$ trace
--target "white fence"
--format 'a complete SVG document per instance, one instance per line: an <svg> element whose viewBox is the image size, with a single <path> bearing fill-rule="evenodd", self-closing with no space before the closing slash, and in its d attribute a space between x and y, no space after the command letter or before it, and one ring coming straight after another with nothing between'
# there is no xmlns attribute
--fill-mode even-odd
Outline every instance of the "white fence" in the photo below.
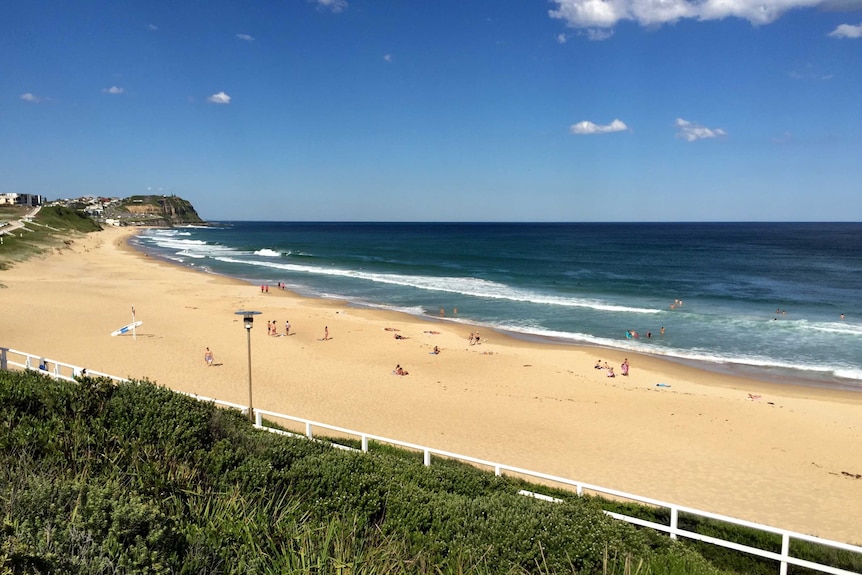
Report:
<svg viewBox="0 0 862 575"><path fill-rule="evenodd" d="M541 480L568 489L574 489L578 495L589 492L640 503L654 507L668 509L670 513L670 524L666 525L608 511L606 514L619 520L667 533L673 538L683 537L778 561L780 575L786 575L790 564L833 575L860 575L853 572L793 557L790 553L790 541L794 539L861 554L862 547L829 540L687 507L604 487L419 445L270 411L254 408L255 427L269 432L315 439L315 429L324 430L340 435L358 439L361 447L358 451L367 452L371 441L395 446L422 453L424 465L431 466L433 456L465 462L493 470L498 477L504 473ZM779 535L782 541L780 554L716 538L679 528L678 521L680 513L711 519ZM0 347L0 371L12 367L42 371L55 378L72 381L84 371L87 376L104 377L124 383L127 379L89 370L27 353ZM264 417L300 425L305 429L301 434L264 426ZM180 392L192 397L248 413L248 406ZM561 500L522 490L520 494L548 501ZM350 450L355 448L339 444L329 436L327 440L333 447Z"/></svg>

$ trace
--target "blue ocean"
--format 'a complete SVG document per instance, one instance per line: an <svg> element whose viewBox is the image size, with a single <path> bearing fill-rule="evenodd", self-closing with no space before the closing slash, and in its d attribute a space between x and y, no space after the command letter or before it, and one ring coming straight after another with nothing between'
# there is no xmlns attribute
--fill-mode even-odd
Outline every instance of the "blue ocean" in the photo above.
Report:
<svg viewBox="0 0 862 575"><path fill-rule="evenodd" d="M355 305L396 310L415 315L485 326L520 337L569 344L604 346L654 355L711 369L787 383L820 385L862 390L862 223L357 223L223 222L211 226L145 230L134 239L135 245L149 253L207 272L243 279L255 284L284 282L288 289L307 296L339 299Z"/></svg>

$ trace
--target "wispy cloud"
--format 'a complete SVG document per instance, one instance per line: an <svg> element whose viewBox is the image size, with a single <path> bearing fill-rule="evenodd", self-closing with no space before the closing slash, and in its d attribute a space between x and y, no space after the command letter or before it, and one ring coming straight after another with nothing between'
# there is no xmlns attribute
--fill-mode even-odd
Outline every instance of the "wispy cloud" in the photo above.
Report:
<svg viewBox="0 0 862 575"><path fill-rule="evenodd" d="M772 143L778 145L790 144L793 140L793 136L791 132L786 132L779 137L773 137L771 140Z"/></svg>
<svg viewBox="0 0 862 575"><path fill-rule="evenodd" d="M561 33L557 35L556 39L559 44L565 44L567 41L567 36L565 33Z"/></svg>
<svg viewBox="0 0 862 575"><path fill-rule="evenodd" d="M393 60L393 58L391 54L385 54L383 57L383 58L387 63L391 63Z"/></svg>
<svg viewBox="0 0 862 575"><path fill-rule="evenodd" d="M252 42L256 39L254 37L248 34L241 33L237 33L235 38L248 42Z"/></svg>
<svg viewBox="0 0 862 575"><path fill-rule="evenodd" d="M46 98L41 97L29 92L19 95L20 99L28 102L35 103L43 102Z"/></svg>
<svg viewBox="0 0 862 575"><path fill-rule="evenodd" d="M609 124L603 125L599 125L589 121L582 121L576 124L570 125L570 133L578 135L586 135L610 133L629 130L628 129L627 125L619 119L615 119Z"/></svg>
<svg viewBox="0 0 862 575"><path fill-rule="evenodd" d="M679 118L676 121L677 133L677 137L685 140L691 142L703 139L708 139L712 138L723 137L727 135L726 131L720 128L708 128L702 125Z"/></svg>
<svg viewBox="0 0 862 575"><path fill-rule="evenodd" d="M124 88L116 86L112 86L109 88L102 88L101 92L106 94L117 95L121 94L124 92Z"/></svg>
<svg viewBox="0 0 862 575"><path fill-rule="evenodd" d="M858 25L841 24L834 30L828 34L830 37L839 38L848 38L853 39L862 38L862 22Z"/></svg>
<svg viewBox="0 0 862 575"><path fill-rule="evenodd" d="M346 0L309 0L318 6L318 8L323 9L329 10L332 12L337 13L341 12L349 6Z"/></svg>
<svg viewBox="0 0 862 575"><path fill-rule="evenodd" d="M815 67L809 64L804 66L787 72L787 75L794 80L812 81L823 81L833 79L833 74L827 74L815 69Z"/></svg>
<svg viewBox="0 0 862 575"><path fill-rule="evenodd" d="M557 7L548 12L552 18L563 20L571 28L596 28L600 29L613 28L620 20L631 20L643 26L652 26L675 22L682 19L693 19L701 21L722 19L732 17L747 20L755 25L769 24L790 10L809 7L820 7L834 9L842 9L832 0L551 0Z"/></svg>
<svg viewBox="0 0 862 575"><path fill-rule="evenodd" d="M231 97L223 91L212 95L207 98L207 101L211 103L225 105L230 103Z"/></svg>
<svg viewBox="0 0 862 575"><path fill-rule="evenodd" d="M157 31L158 29L158 27L156 25L152 24L148 24L147 28L151 31Z"/></svg>

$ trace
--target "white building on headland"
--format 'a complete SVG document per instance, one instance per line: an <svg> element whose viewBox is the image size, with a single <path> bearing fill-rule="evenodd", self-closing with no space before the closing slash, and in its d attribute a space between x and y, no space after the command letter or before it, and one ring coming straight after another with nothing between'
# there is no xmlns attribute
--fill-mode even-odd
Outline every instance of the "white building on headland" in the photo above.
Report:
<svg viewBox="0 0 862 575"><path fill-rule="evenodd" d="M32 207L42 205L44 200L41 195L29 194L8 193L0 194L0 205L24 205Z"/></svg>

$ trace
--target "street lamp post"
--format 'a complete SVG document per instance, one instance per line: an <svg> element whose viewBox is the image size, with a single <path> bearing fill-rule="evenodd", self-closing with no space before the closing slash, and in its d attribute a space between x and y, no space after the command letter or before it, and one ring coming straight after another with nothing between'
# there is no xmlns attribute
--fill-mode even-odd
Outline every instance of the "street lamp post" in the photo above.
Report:
<svg viewBox="0 0 862 575"><path fill-rule="evenodd" d="M235 312L235 315L243 315L243 324L246 330L247 334L248 362L248 390L249 398L248 413L249 419L253 424L255 420L253 409L252 396L252 374L251 351L251 342L250 335L252 327L253 327L254 315L258 315L262 312L256 311L239 310Z"/></svg>

